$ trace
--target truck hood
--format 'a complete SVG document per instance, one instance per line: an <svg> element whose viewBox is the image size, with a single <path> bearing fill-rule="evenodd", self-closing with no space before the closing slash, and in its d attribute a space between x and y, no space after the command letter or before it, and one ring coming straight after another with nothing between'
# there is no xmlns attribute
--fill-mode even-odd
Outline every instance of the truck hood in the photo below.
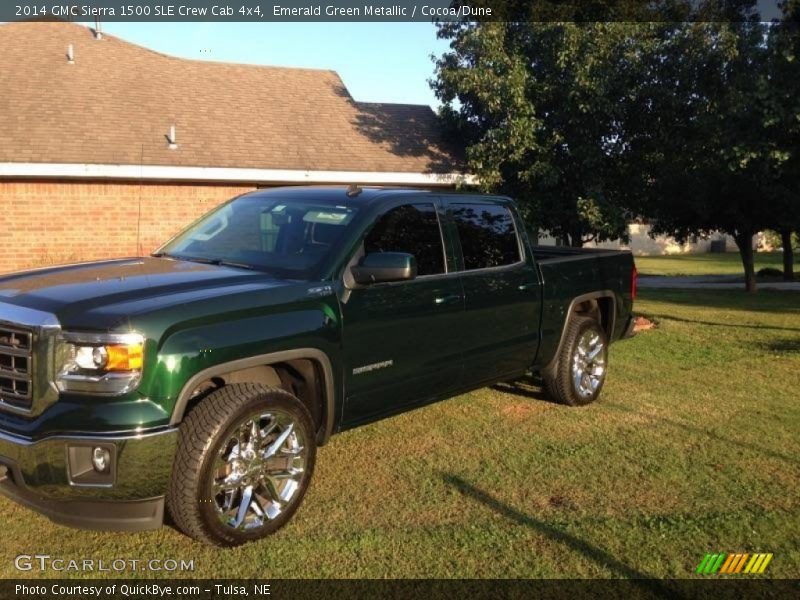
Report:
<svg viewBox="0 0 800 600"><path fill-rule="evenodd" d="M262 272L155 257L146 257L67 265L11 274L0 278L0 319L3 304L11 304L55 314L63 326L101 330L119 326L130 317L179 304L185 304L215 297L234 295L290 285L288 281L276 279Z"/></svg>

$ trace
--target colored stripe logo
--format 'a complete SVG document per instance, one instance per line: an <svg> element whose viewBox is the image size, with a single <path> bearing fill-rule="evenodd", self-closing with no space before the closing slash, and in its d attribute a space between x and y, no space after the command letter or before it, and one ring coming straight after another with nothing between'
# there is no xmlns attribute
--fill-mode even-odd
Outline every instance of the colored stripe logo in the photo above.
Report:
<svg viewBox="0 0 800 600"><path fill-rule="evenodd" d="M773 557L773 553L757 553L753 554L747 553L707 553L696 569L696 573L705 575L716 574L762 574Z"/></svg>

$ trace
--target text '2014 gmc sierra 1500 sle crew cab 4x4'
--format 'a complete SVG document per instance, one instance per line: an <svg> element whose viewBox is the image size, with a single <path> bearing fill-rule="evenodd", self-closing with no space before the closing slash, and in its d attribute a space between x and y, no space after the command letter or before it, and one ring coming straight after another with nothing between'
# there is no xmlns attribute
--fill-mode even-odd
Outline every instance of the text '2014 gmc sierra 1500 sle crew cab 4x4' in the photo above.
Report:
<svg viewBox="0 0 800 600"><path fill-rule="evenodd" d="M208 543L231 546L258 539L282 527L299 507L314 470L316 451L334 433L533 371L539 372L549 393L562 404L585 405L597 398L606 377L609 343L630 335L637 274L630 252L540 248L530 244L513 202L505 197L355 186L269 189L242 195L213 210L150 256L43 268L0 277L0 492L60 523L91 529L136 530L160 527L167 509L180 531Z"/></svg>

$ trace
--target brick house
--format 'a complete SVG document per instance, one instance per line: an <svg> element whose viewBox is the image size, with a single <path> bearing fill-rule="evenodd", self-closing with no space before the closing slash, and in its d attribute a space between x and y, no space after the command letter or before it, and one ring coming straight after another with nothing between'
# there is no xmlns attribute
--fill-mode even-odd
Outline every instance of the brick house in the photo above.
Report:
<svg viewBox="0 0 800 600"><path fill-rule="evenodd" d="M263 186L306 184L374 184L448 188L463 180L456 154L440 137L432 110L427 106L355 102L335 71L268 67L188 60L167 56L76 24L61 22L29 22L0 25L0 231L0 273L47 264L146 254L203 213L231 196Z"/></svg>

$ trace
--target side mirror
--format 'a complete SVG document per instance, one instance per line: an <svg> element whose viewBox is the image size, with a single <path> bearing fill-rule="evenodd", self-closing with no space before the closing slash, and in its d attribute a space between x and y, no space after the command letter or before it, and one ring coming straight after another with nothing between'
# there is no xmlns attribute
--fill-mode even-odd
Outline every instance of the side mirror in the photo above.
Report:
<svg viewBox="0 0 800 600"><path fill-rule="evenodd" d="M417 274L416 260L413 255L399 252L370 253L361 260L359 265L351 267L351 272L356 283L366 284L410 280L414 279Z"/></svg>

